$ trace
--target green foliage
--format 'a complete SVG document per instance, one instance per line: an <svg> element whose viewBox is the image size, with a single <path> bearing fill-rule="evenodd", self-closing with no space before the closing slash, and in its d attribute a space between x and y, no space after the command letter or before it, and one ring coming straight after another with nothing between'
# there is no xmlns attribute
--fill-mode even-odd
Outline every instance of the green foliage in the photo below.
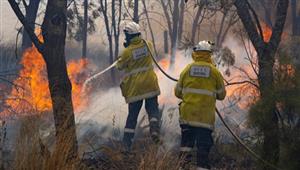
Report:
<svg viewBox="0 0 300 170"><path fill-rule="evenodd" d="M277 104L278 112L280 116L281 134L281 164L287 169L295 170L300 168L300 157L299 159L300 148L299 144L300 140L300 105L299 107L300 99L300 76L299 57L299 53L300 37L292 37L284 44L283 44L278 53L278 63L275 72L276 85L275 87L277 95Z"/></svg>
<svg viewBox="0 0 300 170"><path fill-rule="evenodd" d="M299 98L300 92L300 70L298 58L299 53L300 38L291 38L281 47L278 53L278 61L276 65L274 73L275 85L275 93L277 94L276 99L277 103L277 107L284 120L286 120L291 127L295 127L297 123L299 116L300 116L299 112L300 106L299 107L300 100L300 96Z"/></svg>
<svg viewBox="0 0 300 170"><path fill-rule="evenodd" d="M227 69L229 71L229 67L234 65L235 63L235 56L233 52L227 47L221 47L223 48L214 49L214 56L216 64L223 67L226 67ZM228 73L226 72L227 75L230 76L230 73L228 72Z"/></svg>
<svg viewBox="0 0 300 170"><path fill-rule="evenodd" d="M289 131L284 132L286 137L283 137L282 141L281 152L281 163L285 169L294 170L298 170L300 167L300 156L299 158L300 148L299 144L300 142L300 132L299 127Z"/></svg>
<svg viewBox="0 0 300 170"><path fill-rule="evenodd" d="M251 127L255 127L258 128L259 131L264 129L268 123L272 120L268 119L270 118L270 115L267 114L271 114L274 109L273 108L274 97L272 96L269 97L263 100L261 99L259 100L250 108L249 113L249 124Z"/></svg>
<svg viewBox="0 0 300 170"><path fill-rule="evenodd" d="M249 123L253 127L257 128L259 132L267 128L270 121L270 114L276 112L280 130L279 129L280 143L280 167L291 170L295 170L300 168L300 157L299 159L300 148L299 144L300 140L300 91L300 78L299 55L299 51L300 41L299 37L293 37L286 41L281 46L276 56L276 61L274 67L274 88L269 89L269 96L266 98L258 100L250 109ZM275 109L273 107L275 101Z"/></svg>
<svg viewBox="0 0 300 170"><path fill-rule="evenodd" d="M242 148L237 144L228 143L224 143L216 141L214 146L211 151L209 156L210 158L211 164L215 165L213 169L233 169L246 170L257 169L256 164L256 160L252 157Z"/></svg>

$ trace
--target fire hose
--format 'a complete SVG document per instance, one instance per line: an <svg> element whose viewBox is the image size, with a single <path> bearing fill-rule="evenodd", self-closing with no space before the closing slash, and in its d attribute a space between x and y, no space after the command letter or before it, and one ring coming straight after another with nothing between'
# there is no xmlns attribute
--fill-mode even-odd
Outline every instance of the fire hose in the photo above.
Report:
<svg viewBox="0 0 300 170"><path fill-rule="evenodd" d="M265 160L257 154L242 141L233 131L225 121L221 114L217 108L215 108L215 110L218 116L223 124L230 133L233 136L237 143L241 145L244 149L254 157L266 165L267 165L272 168L277 170L281 170L280 169L271 163ZM171 76L162 69L155 58L146 41L143 38L143 42L145 43L148 50L153 61L160 71L168 78L173 81L178 82L178 79L175 78Z"/></svg>

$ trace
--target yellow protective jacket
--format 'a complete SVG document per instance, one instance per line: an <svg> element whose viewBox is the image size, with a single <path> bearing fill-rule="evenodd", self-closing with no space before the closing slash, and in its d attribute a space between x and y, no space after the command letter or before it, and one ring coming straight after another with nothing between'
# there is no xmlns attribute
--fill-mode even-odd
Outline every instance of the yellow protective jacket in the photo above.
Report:
<svg viewBox="0 0 300 170"><path fill-rule="evenodd" d="M182 99L179 110L180 114L180 124L187 124L191 126L207 128L212 130L214 129L215 115L215 107L216 99L221 100L225 98L226 93L224 85L223 78L221 74L214 65L214 63L212 62L210 53L201 51L202 52L193 52L192 55L194 62L188 65L183 71L180 75L180 78L175 88L175 94L178 98Z"/></svg>
<svg viewBox="0 0 300 170"><path fill-rule="evenodd" d="M122 70L126 73L120 85L123 97L125 97L126 103L131 103L140 100L153 97L159 95L160 93L157 77L153 69L153 62L149 52L146 45L140 37L134 37L131 41L128 47L124 49L118 61L116 67L120 70ZM147 42L149 49L153 51L152 43Z"/></svg>

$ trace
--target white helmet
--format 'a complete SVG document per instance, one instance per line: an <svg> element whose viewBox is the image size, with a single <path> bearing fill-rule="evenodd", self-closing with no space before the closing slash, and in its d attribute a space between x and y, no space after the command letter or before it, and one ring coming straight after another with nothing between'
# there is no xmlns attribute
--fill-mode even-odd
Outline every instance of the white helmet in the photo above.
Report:
<svg viewBox="0 0 300 170"><path fill-rule="evenodd" d="M207 51L212 52L212 47L214 44L213 42L207 41L200 41L199 43L194 46L193 51Z"/></svg>
<svg viewBox="0 0 300 170"><path fill-rule="evenodd" d="M136 34L140 33L140 28L139 24L138 24L135 22L132 21L130 22L125 23L124 33L125 32L129 34Z"/></svg>

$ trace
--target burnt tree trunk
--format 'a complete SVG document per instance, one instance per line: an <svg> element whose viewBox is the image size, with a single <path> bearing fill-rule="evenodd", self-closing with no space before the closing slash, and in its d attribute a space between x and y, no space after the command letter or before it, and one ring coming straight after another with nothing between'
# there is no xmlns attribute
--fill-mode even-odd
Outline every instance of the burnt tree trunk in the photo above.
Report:
<svg viewBox="0 0 300 170"><path fill-rule="evenodd" d="M22 13L15 0L8 0L11 6L18 18L20 20L35 46L42 55L46 63L49 84L49 88L52 102L56 133L56 144L55 153L60 154L65 154L66 158L66 161L71 160L77 156L78 147L77 144L75 120L72 102L72 87L67 72L64 47L65 49L66 28L67 22L66 18L67 4L67 0L54 0L48 1L44 19L42 26L42 34L44 39L44 43L41 42L34 33L34 31Z"/></svg>
<svg viewBox="0 0 300 170"><path fill-rule="evenodd" d="M119 45L120 29L120 25L122 17L122 0L118 0L119 7L118 9L118 13L114 14L114 19L115 17L114 22L114 24L112 24L114 32L114 36L115 48L114 52L115 56L118 56L119 54ZM115 18L116 16L116 14L118 14L118 18ZM115 3L114 6L114 7L116 11Z"/></svg>
<svg viewBox="0 0 300 170"><path fill-rule="evenodd" d="M114 61L113 46L113 42L111 30L110 24L108 16L108 5L107 1L100 0L100 4L102 15L103 13L104 20L106 31L106 33L109 45L109 61L111 65ZM113 84L115 81L115 76L113 68L110 73L111 73L112 81Z"/></svg>
<svg viewBox="0 0 300 170"><path fill-rule="evenodd" d="M160 3L162 7L167 23L170 38L171 48L170 66L171 70L175 62L175 58L176 54L177 46L179 23L179 0L170 1L166 1L160 0ZM172 10L171 7L172 6L170 3L174 4ZM169 13L170 10L170 15Z"/></svg>
<svg viewBox="0 0 300 170"><path fill-rule="evenodd" d="M53 106L53 111L55 123L57 140L56 141L58 149L64 149L59 147L62 143L67 142L70 144L68 153L70 153L70 156L77 156L77 147L76 130L74 114L72 102L72 88L70 80L67 73L66 63L65 56L65 45L66 31L67 21L66 17L67 7L67 0L52 0L48 1L44 21L42 25L42 32L44 40L44 45L43 56L46 62L49 83L49 87Z"/></svg>
<svg viewBox="0 0 300 170"><path fill-rule="evenodd" d="M174 6L172 18L172 27L173 27L172 31L171 44L171 50L170 67L172 68L175 62L176 53L177 47L178 34L179 12L179 0L174 0Z"/></svg>
<svg viewBox="0 0 300 170"><path fill-rule="evenodd" d="M111 5L111 11L112 15L111 20L112 33L109 41L110 41L109 43L111 47L110 50L111 50L110 53L111 53L110 62L112 64L114 62L115 58L118 54L119 46L118 48L119 42L118 43L119 34L116 28L116 0L112 0ZM115 70L113 68L111 71L112 81L112 83L115 84L116 82L115 74ZM114 50L113 47L113 39L114 38ZM115 36L113 37L111 36Z"/></svg>
<svg viewBox="0 0 300 170"><path fill-rule="evenodd" d="M111 65L114 61L119 52L119 40L120 30L120 26L122 15L122 0L112 0L110 4L107 0L99 0L100 4L100 12L102 13L104 20L106 32L109 48L109 60ZM116 83L115 70L111 69L112 84L115 85ZM109 16L111 15L111 23L109 20ZM107 8L110 6L111 7L111 11ZM118 9L117 7L118 4Z"/></svg>
<svg viewBox="0 0 300 170"><path fill-rule="evenodd" d="M139 23L139 0L134 0L134 8L133 21L137 23Z"/></svg>
<svg viewBox="0 0 300 170"><path fill-rule="evenodd" d="M111 34L110 35L109 37L108 35L109 49L109 61L111 65L114 61L113 45L113 38ZM115 73L113 69L111 69L111 73L112 83L114 84L116 82Z"/></svg>
<svg viewBox="0 0 300 170"><path fill-rule="evenodd" d="M221 48L223 43L224 42L227 35L229 31L232 26L239 21L239 19L236 13L236 11L232 11L231 5L230 7L228 7L224 8L224 11L222 15L223 15L221 20L220 27L219 26L216 38L215 43L216 48Z"/></svg>
<svg viewBox="0 0 300 170"><path fill-rule="evenodd" d="M38 10L40 2L40 0L30 0L28 6L25 1L24 3L25 7L25 13L26 11L25 17L29 24L32 29L36 28L35 27L35 22L37 15ZM22 46L22 51L26 50L28 48L32 47L32 42L30 38L25 30L26 29L23 29Z"/></svg>
<svg viewBox="0 0 300 170"><path fill-rule="evenodd" d="M84 58L84 60L87 56L87 35L88 19L88 0L84 0L84 19L83 26L82 41L83 39L82 46L82 58Z"/></svg>
<svg viewBox="0 0 300 170"><path fill-rule="evenodd" d="M292 11L291 9L292 15L292 35L295 36L300 36L300 12L298 11L297 10L297 0L291 0L291 5Z"/></svg>
<svg viewBox="0 0 300 170"><path fill-rule="evenodd" d="M261 27L259 23L255 23L252 18L249 10L250 6L246 1L242 0L236 0L234 4L236 6L238 14L242 22L253 45L257 52L258 58L259 71L258 76L260 94L261 100L268 108L263 110L265 111L261 114L265 121L261 129L264 135L263 150L263 158L272 163L276 165L278 163L280 150L279 141L279 133L278 118L275 112L275 109L274 88L273 68L275 61L275 54L281 40L281 37L285 23L289 1L287 0L279 0L277 7L275 24L272 30L272 34L269 42L264 42L263 37L260 32L257 31L257 27ZM264 169L269 169L269 167L264 167Z"/></svg>
<svg viewBox="0 0 300 170"><path fill-rule="evenodd" d="M198 7L197 12L195 17L193 21L191 32L191 42L194 44L196 44L195 40L197 31L199 28L198 29L199 23L199 21L200 23L202 19L201 15L203 10L203 5L199 6Z"/></svg>
<svg viewBox="0 0 300 170"><path fill-rule="evenodd" d="M145 0L142 0L142 2L144 10L146 16L147 22L149 29L152 40L153 48L156 55L158 54L156 46L155 39L153 31L149 17L149 15L146 4Z"/></svg>
<svg viewBox="0 0 300 170"><path fill-rule="evenodd" d="M166 55L169 51L168 38L168 32L166 29L164 32L164 52Z"/></svg>
<svg viewBox="0 0 300 170"><path fill-rule="evenodd" d="M183 30L184 21L185 5L184 0L181 0L180 3L180 11L178 25L178 43L180 44L182 42Z"/></svg>
<svg viewBox="0 0 300 170"><path fill-rule="evenodd" d="M266 23L268 27L273 27L271 15L272 13L272 6L273 6L272 2L271 2L268 0L259 0L259 1L263 7L264 9L264 17L265 23Z"/></svg>

